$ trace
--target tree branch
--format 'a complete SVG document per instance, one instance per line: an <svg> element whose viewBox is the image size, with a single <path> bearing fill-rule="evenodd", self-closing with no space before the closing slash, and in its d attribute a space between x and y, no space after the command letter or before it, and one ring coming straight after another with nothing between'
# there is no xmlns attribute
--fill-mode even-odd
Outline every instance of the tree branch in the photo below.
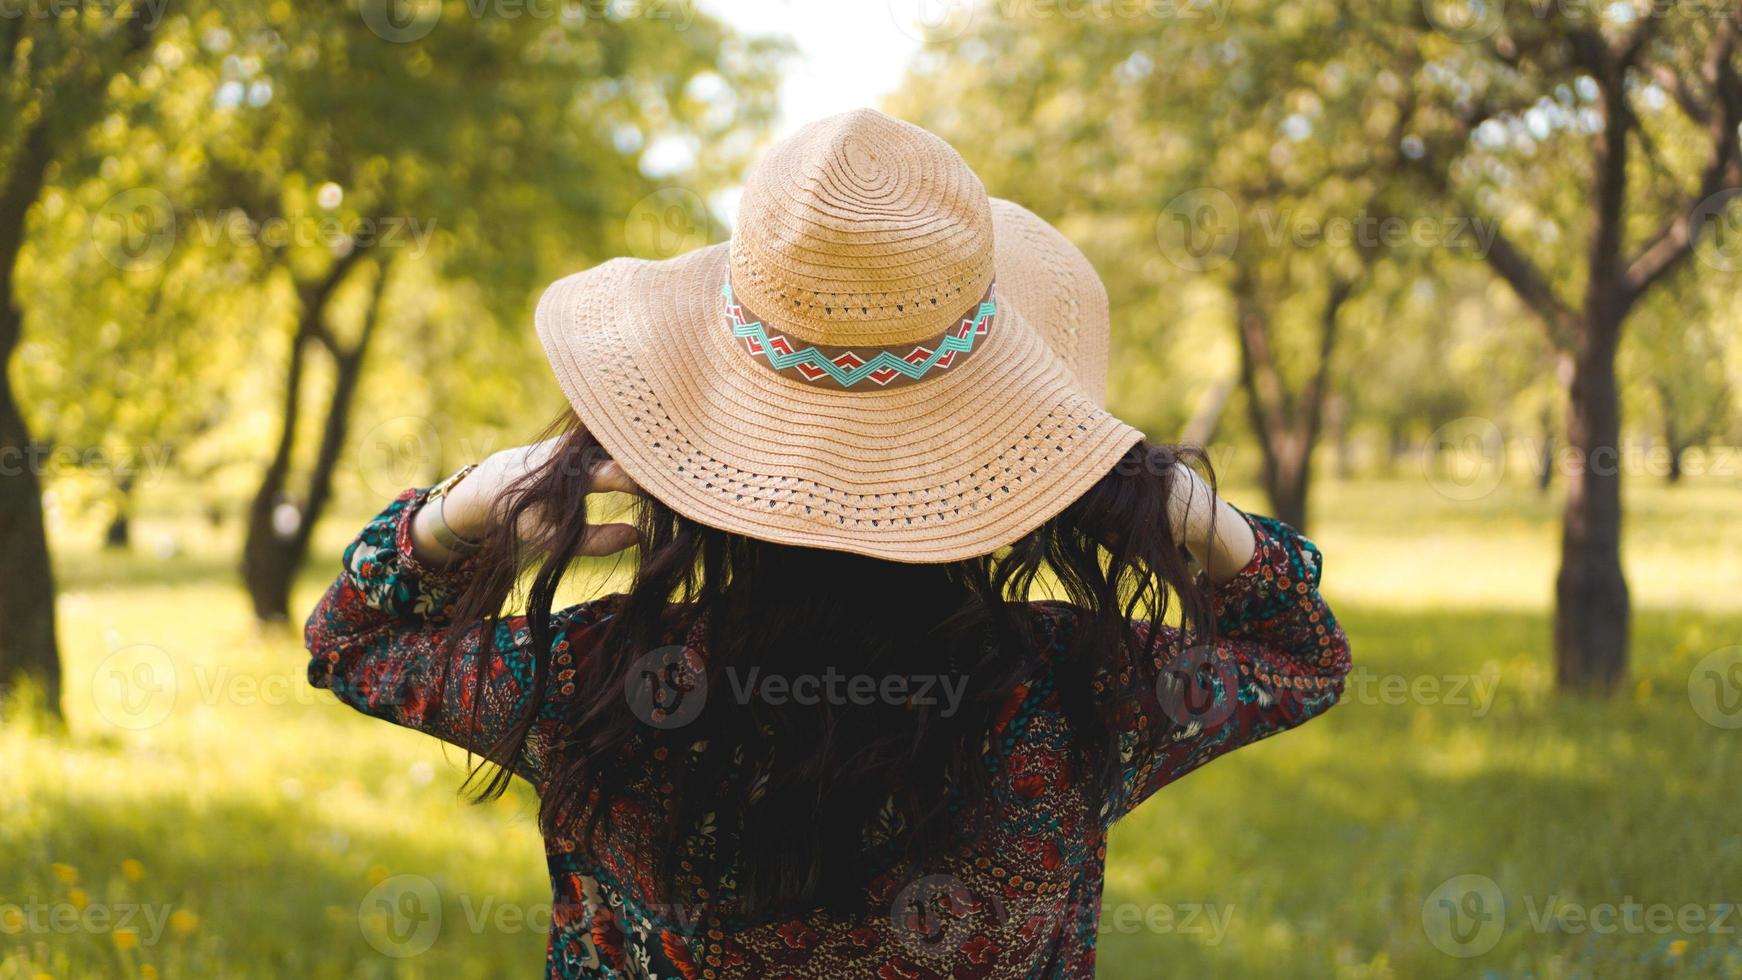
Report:
<svg viewBox="0 0 1742 980"><path fill-rule="evenodd" d="M1701 177L1696 199L1686 203L1627 265L1623 285L1625 298L1629 305L1687 258L1696 244L1709 209L1727 205L1742 182L1742 157L1737 140L1738 126L1742 126L1742 85L1732 61L1737 42L1737 25L1734 16L1723 20L1713 41L1704 68L1716 104L1706 123L1711 155Z"/></svg>
<svg viewBox="0 0 1742 980"><path fill-rule="evenodd" d="M1572 343L1569 323L1573 314L1532 260L1521 251L1501 229L1498 221L1481 214L1481 209L1454 189L1448 165L1441 156L1425 149L1418 159L1407 161L1410 167L1422 176L1439 196L1469 211L1472 217L1487 220L1493 231L1492 245L1483 255L1484 260L1508 285L1544 327L1552 344L1564 350ZM1458 140L1467 144L1481 123L1513 109L1485 100L1459 119Z"/></svg>

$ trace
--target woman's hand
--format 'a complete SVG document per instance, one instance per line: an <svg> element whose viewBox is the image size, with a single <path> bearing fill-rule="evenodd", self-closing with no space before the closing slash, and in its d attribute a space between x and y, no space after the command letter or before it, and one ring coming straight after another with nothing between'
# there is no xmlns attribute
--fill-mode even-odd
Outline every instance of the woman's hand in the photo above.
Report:
<svg viewBox="0 0 1742 980"><path fill-rule="evenodd" d="M1169 505L1170 522L1183 545L1192 553L1213 583L1218 585L1234 577L1250 562L1256 549L1256 540L1250 525L1237 510L1212 492L1208 484L1190 467L1176 462Z"/></svg>
<svg viewBox="0 0 1742 980"><path fill-rule="evenodd" d="M448 492L439 504L419 509L412 522L413 549L418 560L441 565L459 557L437 542L432 529L437 518L438 506L450 529L463 540L479 541L498 517L499 504L507 490L526 475L550 465L565 436L505 450L489 456ZM638 543L638 534L633 524L609 523L589 527L580 553L584 556L603 556L622 551ZM589 459L591 493L621 492L638 495L642 492L614 460L602 457ZM522 517L517 533L522 541L535 546L545 539L549 524L543 516L530 511Z"/></svg>

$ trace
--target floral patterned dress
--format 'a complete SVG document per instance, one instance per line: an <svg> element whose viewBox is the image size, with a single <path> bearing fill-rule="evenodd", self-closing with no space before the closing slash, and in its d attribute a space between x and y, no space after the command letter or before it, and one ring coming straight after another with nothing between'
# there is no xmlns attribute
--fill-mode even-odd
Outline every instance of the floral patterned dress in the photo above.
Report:
<svg viewBox="0 0 1742 980"><path fill-rule="evenodd" d="M546 976L557 978L976 978L1092 976L1109 826L1165 785L1228 751L1305 722L1336 702L1350 663L1347 639L1317 591L1322 557L1311 543L1280 521L1249 516L1259 546L1250 564L1217 591L1218 644L1181 653L1167 641L1162 684L1148 684L1122 718L1123 786L1112 799L1094 792L1077 777L1078 738L1054 691L1075 622L1073 606L1035 602L1030 609L1050 653L1026 682L1010 691L986 745L997 780L983 838L914 875L886 874L872 881L866 909L848 914L819 909L791 920L735 926L657 903L645 848L657 804L618 810L613 846L590 855L565 838L545 841L553 898ZM465 563L441 571L422 566L412 556L408 526L426 491L411 489L370 522L344 554L343 570L308 621L309 680L360 711L467 748L476 672L485 674L480 716L487 736L516 717L532 681L525 620L503 622L507 651L481 662L474 642L443 663L451 606L471 571ZM539 789L563 718L586 681L588 658L612 609L610 597L557 612L552 684L515 772ZM441 698L442 671L453 671L452 700ZM1135 684L1136 673L1108 678L1108 684ZM644 799L657 800L658 786L650 780Z"/></svg>

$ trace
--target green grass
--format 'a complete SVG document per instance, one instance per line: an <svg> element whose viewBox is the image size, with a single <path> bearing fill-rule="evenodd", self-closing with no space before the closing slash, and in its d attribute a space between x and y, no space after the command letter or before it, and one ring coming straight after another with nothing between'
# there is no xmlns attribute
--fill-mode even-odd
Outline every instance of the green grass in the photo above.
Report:
<svg viewBox="0 0 1742 980"><path fill-rule="evenodd" d="M1742 732L1705 723L1689 701L1689 674L1705 655L1742 642L1742 531L1736 486L1631 487L1627 559L1636 601L1633 677L1618 697L1602 702L1555 695L1547 650L1556 502L1519 487L1464 504L1438 496L1419 479L1323 486L1315 537L1327 553L1327 591L1353 639L1359 671L1346 703L1316 723L1224 759L1164 791L1116 829L1109 856L1102 977L1724 977L1742 973L1742 912L1694 929L1685 924L1742 897ZM462 757L422 737L363 718L304 685L297 637L256 630L230 577L227 539L168 560L67 549L60 557L68 730L52 730L17 710L0 728L0 977L483 977L536 975L541 966L547 887L528 794L476 809L456 800ZM1505 900L1504 927L1467 957L1443 953L1442 883L1465 874L1485 877ZM418 948L382 934L379 896L424 879L440 894L443 927L431 947L415 956L383 955ZM1580 929L1578 915L1631 901L1684 919L1667 927L1643 912L1612 930ZM323 527L322 551L334 554L354 521ZM304 610L325 582L326 559L299 591Z"/></svg>

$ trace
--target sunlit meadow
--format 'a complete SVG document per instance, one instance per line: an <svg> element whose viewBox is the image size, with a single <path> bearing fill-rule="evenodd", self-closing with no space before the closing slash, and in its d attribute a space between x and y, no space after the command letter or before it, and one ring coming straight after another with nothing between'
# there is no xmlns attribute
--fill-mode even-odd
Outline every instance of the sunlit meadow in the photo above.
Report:
<svg viewBox="0 0 1742 980"><path fill-rule="evenodd" d="M1160 794L1114 832L1102 926L1103 977L1736 976L1742 967L1735 902L1742 877L1742 829L1734 788L1742 779L1740 718L1689 697L1700 661L1742 641L1742 527L1701 517L1730 509L1737 487L1714 481L1671 489L1637 479L1629 500L1627 559L1637 604L1634 676L1623 696L1600 704L1555 695L1547 652L1556 500L1512 484L1472 501L1454 500L1407 471L1390 480L1324 485L1315 537L1328 555L1326 591L1353 639L1358 663L1345 704L1318 722L1214 764ZM535 975L542 963L547 891L530 793L479 809L456 798L464 757L426 738L366 719L305 686L299 638L259 632L230 573L231 540L202 538L188 517L145 518L141 541L183 540L174 558L70 550L60 556L69 730L48 731L14 711L0 730L0 977L486 977ZM320 565L306 576L298 607L310 607L359 513L323 527Z"/></svg>

